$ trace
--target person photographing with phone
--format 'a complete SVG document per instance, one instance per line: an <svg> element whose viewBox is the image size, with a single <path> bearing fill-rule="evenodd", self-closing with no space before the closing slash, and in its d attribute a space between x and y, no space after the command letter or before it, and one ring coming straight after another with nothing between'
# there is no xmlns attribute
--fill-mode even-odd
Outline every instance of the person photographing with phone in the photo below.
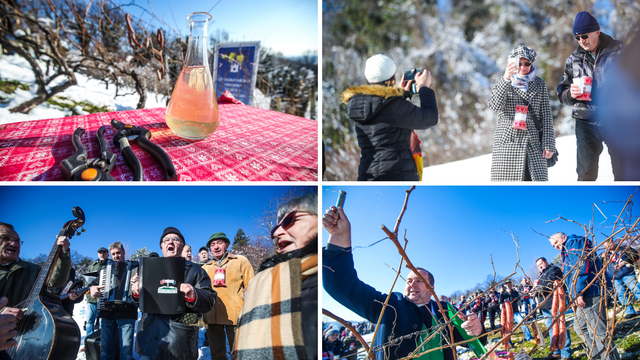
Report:
<svg viewBox="0 0 640 360"><path fill-rule="evenodd" d="M498 117L492 148L491 181L548 181L548 161L557 151L555 147L555 135L551 109L545 81L536 75L534 64L537 54L532 48L521 45L511 51L508 56L509 60L503 76L498 78L493 87L489 105Z"/></svg>
<svg viewBox="0 0 640 360"><path fill-rule="evenodd" d="M415 74L415 80L405 81L402 76L402 87L396 86L396 65L389 57L379 54L371 57L366 61L365 74L368 84L347 88L342 95L342 102L346 104L349 118L355 122L358 144L361 150L361 154L357 181L419 181L422 168L418 167L412 151L412 144L419 152L419 141L413 130L430 128L438 123L438 114L435 93L430 87L432 79L428 70ZM417 106L406 100L411 96L411 88L414 83L421 105Z"/></svg>

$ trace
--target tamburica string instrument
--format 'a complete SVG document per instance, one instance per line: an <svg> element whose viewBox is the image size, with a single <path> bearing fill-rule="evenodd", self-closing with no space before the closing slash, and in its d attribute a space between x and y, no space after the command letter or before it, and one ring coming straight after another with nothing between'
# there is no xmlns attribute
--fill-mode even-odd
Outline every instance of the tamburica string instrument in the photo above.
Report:
<svg viewBox="0 0 640 360"><path fill-rule="evenodd" d="M16 325L17 334L15 338L17 346L6 350L13 360L37 360L41 359L60 360L71 360L76 359L81 340L80 330L71 315L67 313L61 305L59 296L48 291L47 286L53 273L53 265L59 257L63 247L57 245L57 238L64 235L70 240L75 234L80 235L79 229L85 224L85 215L81 208L76 206L71 210L75 219L66 222L59 233L48 256L43 265L29 296L14 307L22 309L24 316Z"/></svg>

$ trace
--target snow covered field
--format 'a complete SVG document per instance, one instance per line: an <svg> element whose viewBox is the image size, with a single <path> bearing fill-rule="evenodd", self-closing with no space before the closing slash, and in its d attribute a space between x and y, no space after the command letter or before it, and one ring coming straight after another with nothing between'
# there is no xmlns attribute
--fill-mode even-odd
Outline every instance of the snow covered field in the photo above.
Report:
<svg viewBox="0 0 640 360"><path fill-rule="evenodd" d="M423 171L423 182L428 184L451 185L505 184L503 183L493 183L490 181L491 159L491 154L487 154L481 156L454 162L433 166L425 167ZM576 158L577 154L575 134L556 138L556 147L559 153L559 159L555 166L549 169L549 184L577 184L577 178L576 168L577 162ZM600 157L598 177L597 182L613 182L614 179L611 167L611 161L606 145Z"/></svg>

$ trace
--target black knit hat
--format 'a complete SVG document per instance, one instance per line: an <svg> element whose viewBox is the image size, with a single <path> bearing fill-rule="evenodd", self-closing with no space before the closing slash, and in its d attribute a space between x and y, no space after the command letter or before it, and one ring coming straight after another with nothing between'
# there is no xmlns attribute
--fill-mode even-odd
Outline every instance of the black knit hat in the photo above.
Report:
<svg viewBox="0 0 640 360"><path fill-rule="evenodd" d="M573 35L575 36L581 34L587 34L595 31L600 30L600 26L597 20L590 13L586 11L582 11L577 14L574 21L573 28Z"/></svg>
<svg viewBox="0 0 640 360"><path fill-rule="evenodd" d="M207 247L203 246L199 249L198 253L204 250L208 252L209 251Z"/></svg>
<svg viewBox="0 0 640 360"><path fill-rule="evenodd" d="M183 245L185 242L185 241L184 237L178 229L174 227L167 227L163 232L160 238L160 246L162 245L162 241L164 237L168 234L172 233L178 235L182 241Z"/></svg>

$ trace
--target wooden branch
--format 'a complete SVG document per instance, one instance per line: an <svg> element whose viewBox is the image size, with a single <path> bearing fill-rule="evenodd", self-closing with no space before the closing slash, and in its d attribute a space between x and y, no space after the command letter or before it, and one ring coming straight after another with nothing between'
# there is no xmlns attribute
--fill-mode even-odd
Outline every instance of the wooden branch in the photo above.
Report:
<svg viewBox="0 0 640 360"><path fill-rule="evenodd" d="M350 330L362 345L368 355L369 360L376 360L374 355L370 351L369 347L366 342L358 332L356 329L351 326L348 322L337 316L325 309L322 309L322 314L327 316L335 320Z"/></svg>

